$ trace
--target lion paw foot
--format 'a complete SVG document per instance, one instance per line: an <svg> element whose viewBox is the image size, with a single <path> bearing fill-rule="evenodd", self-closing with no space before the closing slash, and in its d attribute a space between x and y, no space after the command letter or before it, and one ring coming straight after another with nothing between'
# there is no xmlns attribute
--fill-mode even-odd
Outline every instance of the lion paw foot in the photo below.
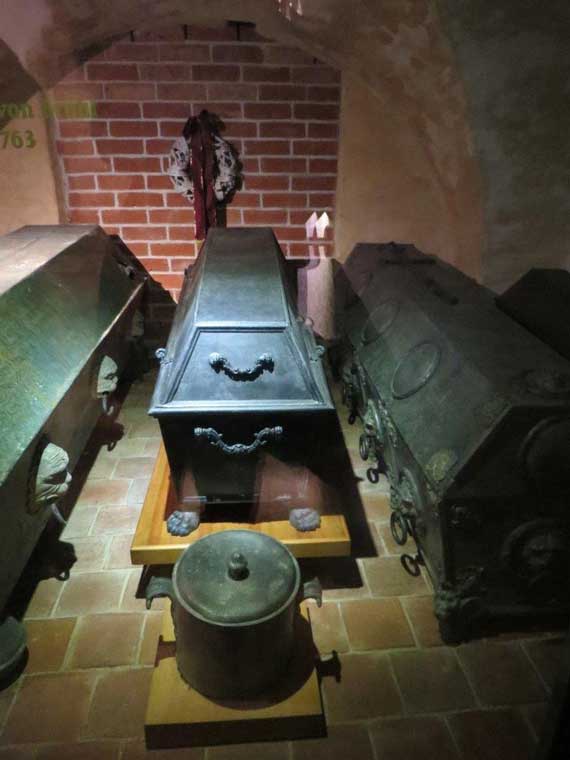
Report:
<svg viewBox="0 0 570 760"><path fill-rule="evenodd" d="M297 530L303 532L311 531L320 527L320 516L317 510L310 508L296 508L290 510L289 517L290 524Z"/></svg>
<svg viewBox="0 0 570 760"><path fill-rule="evenodd" d="M169 534L177 536L185 536L197 529L200 524L200 515L198 512L177 510L171 514L167 520L167 529Z"/></svg>

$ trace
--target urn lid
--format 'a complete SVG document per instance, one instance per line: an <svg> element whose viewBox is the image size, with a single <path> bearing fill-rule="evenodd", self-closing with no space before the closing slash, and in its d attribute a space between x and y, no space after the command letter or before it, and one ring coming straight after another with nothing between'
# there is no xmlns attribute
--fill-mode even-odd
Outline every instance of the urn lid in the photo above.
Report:
<svg viewBox="0 0 570 760"><path fill-rule="evenodd" d="M224 625L242 625L255 623L272 616L292 602L300 586L300 570L297 562L289 550L280 542L265 534L244 530L227 530L206 536L188 547L177 562L173 575L176 599L193 614L208 622Z"/></svg>

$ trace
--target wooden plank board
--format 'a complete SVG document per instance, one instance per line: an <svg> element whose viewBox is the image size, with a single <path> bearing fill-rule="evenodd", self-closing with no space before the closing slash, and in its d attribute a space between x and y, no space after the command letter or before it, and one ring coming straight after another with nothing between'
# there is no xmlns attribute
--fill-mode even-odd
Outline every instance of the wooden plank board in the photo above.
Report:
<svg viewBox="0 0 570 760"><path fill-rule="evenodd" d="M151 749L236 743L269 740L273 741L325 736L326 730L318 679L312 658L313 652L307 608L303 603L301 610L299 634L296 638L296 650L282 682L267 693L255 699L215 702L199 694L184 682L178 672L172 648L174 635L169 606L164 612L162 633L157 654L158 661L152 677L145 721L145 734L147 745ZM161 659L161 648L166 654Z"/></svg>
<svg viewBox="0 0 570 760"><path fill-rule="evenodd" d="M308 532L299 532L286 520L278 520L254 522L202 522L198 529L188 536L180 537L170 535L167 530L165 517L174 507L175 495L164 445L161 444L131 548L131 560L134 565L174 564L182 552L193 542L211 533L227 529L246 529L265 533L281 541L299 558L338 556L349 556L351 548L350 537L344 516L340 514L325 514L321 516L321 526L316 530Z"/></svg>

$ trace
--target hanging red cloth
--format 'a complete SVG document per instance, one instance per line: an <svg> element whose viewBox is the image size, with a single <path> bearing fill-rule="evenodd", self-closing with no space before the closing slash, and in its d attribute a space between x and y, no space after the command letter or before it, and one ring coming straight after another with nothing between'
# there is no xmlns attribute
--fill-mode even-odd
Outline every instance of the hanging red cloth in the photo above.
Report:
<svg viewBox="0 0 570 760"><path fill-rule="evenodd" d="M216 225L216 199L214 189L214 173L215 161L213 135L215 128L207 111L203 110L198 117L191 117L186 124L183 132L185 139L189 138L191 153L191 168L194 191L194 199L196 238L201 239L205 238L209 228Z"/></svg>

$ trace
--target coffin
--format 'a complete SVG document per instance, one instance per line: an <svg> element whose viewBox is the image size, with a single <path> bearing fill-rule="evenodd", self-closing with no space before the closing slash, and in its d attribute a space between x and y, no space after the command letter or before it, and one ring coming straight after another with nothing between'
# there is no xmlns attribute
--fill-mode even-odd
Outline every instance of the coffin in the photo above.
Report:
<svg viewBox="0 0 570 760"><path fill-rule="evenodd" d="M119 376L128 359L133 322L144 284L121 254L116 245L98 226L26 226L0 239L0 461L0 611L5 604L51 512L50 507L67 489L71 472Z"/></svg>
<svg viewBox="0 0 570 760"><path fill-rule="evenodd" d="M498 307L520 324L550 346L570 361L570 272L559 269L539 269L531 269L497 299Z"/></svg>
<svg viewBox="0 0 570 760"><path fill-rule="evenodd" d="M226 229L211 229L194 268L187 274L166 349L160 352L161 366L149 413L159 420L179 501L192 508L209 502L248 503L265 491L270 499L291 499L292 491L275 486L286 469L307 463L325 420L333 415L333 406L322 365L322 350L316 343L311 330L297 313L286 261L270 228ZM308 477L292 479L298 491L296 499L302 501L311 486ZM269 473L275 471L278 475L272 479Z"/></svg>
<svg viewBox="0 0 570 760"><path fill-rule="evenodd" d="M393 534L402 544L412 538L417 544L417 555L403 558L412 573L425 563L436 589L436 609L446 638L469 636L473 621L499 617L567 615L570 605L570 520L567 507L570 494L570 363L498 309L493 294L450 266L406 247L361 245L348 258L343 278L353 283L344 322L347 361L343 370L352 411L366 424L361 449L368 460L375 452L380 462L369 473L372 480L385 470L391 484Z"/></svg>

